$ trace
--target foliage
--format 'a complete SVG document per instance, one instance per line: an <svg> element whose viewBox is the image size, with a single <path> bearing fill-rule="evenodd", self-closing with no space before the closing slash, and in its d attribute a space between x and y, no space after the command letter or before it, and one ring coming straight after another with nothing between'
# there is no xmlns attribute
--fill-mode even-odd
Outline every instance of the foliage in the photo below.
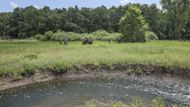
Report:
<svg viewBox="0 0 190 107"><path fill-rule="evenodd" d="M147 41L152 40L158 40L158 39L157 35L153 32L147 31L145 35Z"/></svg>
<svg viewBox="0 0 190 107"><path fill-rule="evenodd" d="M123 6L107 8L103 6L95 8L78 8L77 6L66 9L65 8L61 9L55 9L51 10L50 8L46 6L40 9L36 9L35 7L31 6L24 8L15 8L13 12L0 13L0 38L5 39L15 38L18 39L29 38L34 36L38 34L43 34L46 32L51 31L55 32L59 29L66 32L85 33L90 33L101 29L105 30L109 32L119 32L119 26L118 24L121 18L125 15L126 11L130 11L131 3ZM190 17L190 9L189 0L161 0L162 9L160 9L154 4L149 5L147 4L132 4L141 9L143 18L149 25L150 31L154 32L160 39L190 39L190 20L188 20Z"/></svg>
<svg viewBox="0 0 190 107"><path fill-rule="evenodd" d="M168 24L167 28L168 34L168 39L182 39L182 37L185 32L187 33L186 29L185 31L185 25L186 27L189 20L189 19L188 15L189 17L190 2L189 0L161 0L161 3L164 10L165 17L167 21L168 22L163 24Z"/></svg>
<svg viewBox="0 0 190 107"><path fill-rule="evenodd" d="M109 33L107 31L103 30L98 30L92 33L91 34L96 37L102 37L109 36Z"/></svg>
<svg viewBox="0 0 190 107"><path fill-rule="evenodd" d="M58 31L54 33L50 31L47 32L43 35L37 34L35 37L36 39L42 41L46 41L50 40L53 41L57 41L64 40L64 38L66 38L70 40L71 41L76 41L81 40L82 36L86 35L84 34L79 34L72 32L70 32Z"/></svg>
<svg viewBox="0 0 190 107"><path fill-rule="evenodd" d="M48 39L49 38L45 38L47 37L41 34L37 34L36 36L35 34L35 39L42 41L47 41Z"/></svg>
<svg viewBox="0 0 190 107"><path fill-rule="evenodd" d="M131 104L131 107L145 107L145 105L142 99L140 98L134 98Z"/></svg>
<svg viewBox="0 0 190 107"><path fill-rule="evenodd" d="M70 41L74 41L81 40L82 35L80 34L79 34L72 32L56 31L58 32L55 32L54 36L52 36L50 40L55 40L53 41L60 40L64 40L64 38L66 38L70 40Z"/></svg>
<svg viewBox="0 0 190 107"><path fill-rule="evenodd" d="M51 31L46 32L44 35L38 34L34 37L38 40L43 41L57 41L64 40L64 38L66 38L70 40L71 41L79 41L84 39L85 38L92 38L94 40L98 40L105 41L110 40L115 41L122 36L121 35L120 33L109 33L106 31L99 30L95 32L89 34L83 33L82 34L71 32L66 32L58 30L58 31L54 33Z"/></svg>
<svg viewBox="0 0 190 107"><path fill-rule="evenodd" d="M96 31L91 33L90 36L91 34L93 39L94 38L96 40L106 41L109 40L115 41L122 36L121 35L120 33L108 33L107 31L103 30L98 30Z"/></svg>
<svg viewBox="0 0 190 107"><path fill-rule="evenodd" d="M148 30L148 24L145 22L144 18L141 14L141 9L136 6L133 5L129 6L127 11L124 17L121 18L120 23L120 32L122 33L123 37L122 36L123 41L134 42L145 42L146 40L145 34Z"/></svg>
<svg viewBox="0 0 190 107"><path fill-rule="evenodd" d="M44 35L47 40L51 40L49 39L55 34L51 31L49 31L44 34Z"/></svg>
<svg viewBox="0 0 190 107"><path fill-rule="evenodd" d="M153 106L154 107L165 107L165 101L164 103L163 99L159 98L154 99L152 100Z"/></svg>
<svg viewBox="0 0 190 107"><path fill-rule="evenodd" d="M118 102L116 103L111 107L126 107L122 102Z"/></svg>

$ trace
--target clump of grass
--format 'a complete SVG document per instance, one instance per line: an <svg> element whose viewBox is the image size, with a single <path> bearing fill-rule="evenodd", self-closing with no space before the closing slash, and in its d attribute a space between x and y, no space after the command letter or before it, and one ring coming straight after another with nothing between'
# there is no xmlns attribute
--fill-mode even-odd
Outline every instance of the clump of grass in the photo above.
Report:
<svg viewBox="0 0 190 107"><path fill-rule="evenodd" d="M118 102L112 105L114 106L111 107L128 107L121 102Z"/></svg>
<svg viewBox="0 0 190 107"><path fill-rule="evenodd" d="M91 100L85 103L85 107L97 107L97 103L96 105L97 102L95 100Z"/></svg>
<svg viewBox="0 0 190 107"><path fill-rule="evenodd" d="M152 100L153 106L154 107L165 107L165 103L163 99L159 98L154 99Z"/></svg>
<svg viewBox="0 0 190 107"><path fill-rule="evenodd" d="M143 73L142 68L137 66L135 69L135 73L138 74L142 74Z"/></svg>
<svg viewBox="0 0 190 107"><path fill-rule="evenodd" d="M131 107L145 107L145 103L144 102L141 98L137 97L138 98L134 98L131 104Z"/></svg>
<svg viewBox="0 0 190 107"><path fill-rule="evenodd" d="M25 56L23 57L30 60L36 60L37 59L37 55L33 54L30 54Z"/></svg>

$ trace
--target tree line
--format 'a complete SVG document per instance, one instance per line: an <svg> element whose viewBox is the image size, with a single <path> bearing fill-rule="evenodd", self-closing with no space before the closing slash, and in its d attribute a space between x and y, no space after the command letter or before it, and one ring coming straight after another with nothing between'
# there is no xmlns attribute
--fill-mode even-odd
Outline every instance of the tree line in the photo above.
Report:
<svg viewBox="0 0 190 107"><path fill-rule="evenodd" d="M149 27L149 30L157 35L159 39L165 40L168 39L172 39L176 40L183 39L190 39L190 0L161 0L162 9L158 8L155 3L150 5L144 4L128 4L124 6L114 7L109 8L102 6L95 8L88 8L84 7L80 8L76 6L74 7L64 8L60 9L56 8L57 9L51 9L47 6L40 9L38 9L32 6L29 6L25 8L15 8L13 12L0 13L0 38L16 38L20 39L33 37L37 34L43 34L48 31L57 32L55 31L61 30L67 32L86 33L90 33L96 31L100 29L105 30L111 33L120 31L119 21L125 14L129 10L130 5L134 5L140 8L141 13Z"/></svg>

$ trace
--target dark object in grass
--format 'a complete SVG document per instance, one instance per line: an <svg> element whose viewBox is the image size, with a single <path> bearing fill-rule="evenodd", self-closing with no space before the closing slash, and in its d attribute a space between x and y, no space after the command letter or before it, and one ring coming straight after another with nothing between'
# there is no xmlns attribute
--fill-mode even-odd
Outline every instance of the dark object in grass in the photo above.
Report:
<svg viewBox="0 0 190 107"><path fill-rule="evenodd" d="M90 38L85 38L83 41L83 45L93 44L93 40Z"/></svg>
<svg viewBox="0 0 190 107"><path fill-rule="evenodd" d="M68 44L68 39L66 38L64 38L64 46L67 46Z"/></svg>
<svg viewBox="0 0 190 107"><path fill-rule="evenodd" d="M62 45L63 45L62 41L60 39L59 44Z"/></svg>
<svg viewBox="0 0 190 107"><path fill-rule="evenodd" d="M108 41L110 45L111 41L111 40L109 39Z"/></svg>

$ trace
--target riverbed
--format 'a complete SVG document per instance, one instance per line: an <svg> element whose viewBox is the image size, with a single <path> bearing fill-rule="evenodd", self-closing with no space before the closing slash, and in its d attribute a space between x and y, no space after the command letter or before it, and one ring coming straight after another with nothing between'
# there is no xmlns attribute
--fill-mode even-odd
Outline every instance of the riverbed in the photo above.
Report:
<svg viewBox="0 0 190 107"><path fill-rule="evenodd" d="M0 92L0 107L73 107L77 106L82 105L86 102L93 99L105 103L121 101L124 103L129 104L133 99L137 97L141 97L147 105L151 104L152 99L159 97L163 99L166 103L166 105L175 104L184 104L190 106L190 83L189 79L186 79L182 77L167 75L157 75L146 76L126 76L118 75L103 77L80 78L68 80L60 79L49 82L39 83L11 89Z"/></svg>

